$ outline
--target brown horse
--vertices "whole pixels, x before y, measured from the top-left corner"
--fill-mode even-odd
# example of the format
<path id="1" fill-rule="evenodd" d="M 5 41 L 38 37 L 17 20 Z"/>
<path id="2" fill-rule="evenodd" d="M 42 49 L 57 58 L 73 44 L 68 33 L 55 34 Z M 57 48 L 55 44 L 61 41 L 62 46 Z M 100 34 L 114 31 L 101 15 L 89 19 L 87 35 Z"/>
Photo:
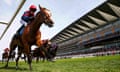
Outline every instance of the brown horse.
<path id="1" fill-rule="evenodd" d="M 44 42 L 42 48 L 35 48 L 32 53 L 34 59 L 35 58 L 36 58 L 36 62 L 38 62 L 40 57 L 41 58 L 42 58 L 44 63 L 45 59 L 48 61 L 53 61 L 55 57 L 57 52 L 58 46 L 56 43 L 52 43 L 48 40 L 44 40 Z"/>
<path id="2" fill-rule="evenodd" d="M 42 40 L 42 46 L 39 48 L 35 48 L 32 52 L 33 58 L 36 58 L 36 62 L 38 62 L 40 57 L 41 58 L 43 59 L 43 63 L 45 60 L 46 59 L 51 57 L 49 53 L 48 52 L 48 51 L 50 47 L 50 43 L 49 45 L 50 42 L 47 38 L 46 40 Z"/>
<path id="3" fill-rule="evenodd" d="M 41 39 L 41 34 L 39 30 L 40 26 L 43 24 L 45 24 L 49 26 L 50 27 L 52 27 L 54 23 L 51 18 L 51 15 L 50 10 L 47 9 L 42 7 L 39 5 L 39 7 L 40 11 L 36 14 L 35 18 L 30 24 L 29 23 L 27 27 L 25 27 L 23 33 L 20 37 L 20 38 L 16 35 L 14 36 L 11 42 L 10 47 L 11 48 L 10 51 L 8 60 L 6 66 L 7 68 L 8 66 L 9 59 L 11 55 L 11 54 L 15 49 L 18 45 L 18 56 L 16 60 L 16 68 L 18 68 L 18 62 L 20 56 L 21 58 L 21 53 L 24 53 L 27 57 L 28 62 L 30 70 L 32 69 L 31 62 L 32 62 L 31 51 L 31 47 L 32 45 L 36 45 L 40 47 L 42 46 Z"/>
<path id="4" fill-rule="evenodd" d="M 36 59 L 36 63 L 38 63 L 39 59 L 39 58 L 44 60 L 42 61 L 44 62 L 46 57 L 44 53 L 42 48 L 34 48 L 36 49 L 32 50 L 32 53 L 33 59 Z"/>

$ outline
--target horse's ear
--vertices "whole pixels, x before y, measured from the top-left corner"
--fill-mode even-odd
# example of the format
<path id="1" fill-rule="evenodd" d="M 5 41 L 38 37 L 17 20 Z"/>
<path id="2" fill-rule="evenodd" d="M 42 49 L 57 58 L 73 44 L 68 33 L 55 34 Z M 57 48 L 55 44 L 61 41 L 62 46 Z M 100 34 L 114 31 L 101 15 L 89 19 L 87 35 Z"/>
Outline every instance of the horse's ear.
<path id="1" fill-rule="evenodd" d="M 42 10 L 42 8 L 39 3 L 39 9 Z"/>

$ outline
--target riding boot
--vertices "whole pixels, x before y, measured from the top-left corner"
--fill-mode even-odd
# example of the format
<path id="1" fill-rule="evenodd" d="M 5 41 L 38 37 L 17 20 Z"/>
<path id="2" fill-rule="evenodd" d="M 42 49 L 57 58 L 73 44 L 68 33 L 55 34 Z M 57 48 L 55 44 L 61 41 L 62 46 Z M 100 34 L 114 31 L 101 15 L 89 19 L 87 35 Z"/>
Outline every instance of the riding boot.
<path id="1" fill-rule="evenodd" d="M 23 25 L 17 30 L 16 34 L 16 38 L 19 39 L 20 39 L 22 34 L 22 30 L 24 29 L 24 25 Z"/>
<path id="2" fill-rule="evenodd" d="M 23 25 L 18 29 L 17 34 L 20 35 L 21 30 L 26 26 Z"/>

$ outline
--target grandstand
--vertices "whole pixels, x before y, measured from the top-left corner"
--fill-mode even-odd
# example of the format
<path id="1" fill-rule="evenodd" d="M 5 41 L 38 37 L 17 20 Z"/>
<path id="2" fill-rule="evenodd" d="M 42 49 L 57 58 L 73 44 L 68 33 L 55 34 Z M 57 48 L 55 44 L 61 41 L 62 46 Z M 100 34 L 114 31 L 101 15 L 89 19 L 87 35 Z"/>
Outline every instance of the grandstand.
<path id="1" fill-rule="evenodd" d="M 51 39 L 52 42 L 56 42 L 59 46 L 59 48 L 57 54 L 58 57 L 63 57 L 65 56 L 70 57 L 74 55 L 75 56 L 92 56 L 107 55 L 120 54 L 120 0 L 107 0 L 102 4 L 97 7 L 89 12 L 72 23 L 67 27 L 57 34 Z"/>

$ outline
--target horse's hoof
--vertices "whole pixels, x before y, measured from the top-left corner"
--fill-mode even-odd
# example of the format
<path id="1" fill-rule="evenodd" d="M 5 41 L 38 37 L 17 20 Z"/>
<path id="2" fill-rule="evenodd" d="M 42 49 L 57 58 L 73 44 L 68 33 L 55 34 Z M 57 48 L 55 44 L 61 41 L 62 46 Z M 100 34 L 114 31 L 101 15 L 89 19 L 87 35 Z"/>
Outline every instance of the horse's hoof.
<path id="1" fill-rule="evenodd" d="M 16 70 L 18 70 L 18 66 L 16 66 Z"/>
<path id="2" fill-rule="evenodd" d="M 55 62 L 57 60 L 54 59 L 51 61 Z"/>
<path id="3" fill-rule="evenodd" d="M 30 72 L 31 71 L 34 69 L 30 68 Z"/>
<path id="4" fill-rule="evenodd" d="M 3 66 L 6 68 L 8 68 L 8 65 Z"/>
<path id="5" fill-rule="evenodd" d="M 30 71 L 32 71 L 32 67 L 30 67 Z"/>

